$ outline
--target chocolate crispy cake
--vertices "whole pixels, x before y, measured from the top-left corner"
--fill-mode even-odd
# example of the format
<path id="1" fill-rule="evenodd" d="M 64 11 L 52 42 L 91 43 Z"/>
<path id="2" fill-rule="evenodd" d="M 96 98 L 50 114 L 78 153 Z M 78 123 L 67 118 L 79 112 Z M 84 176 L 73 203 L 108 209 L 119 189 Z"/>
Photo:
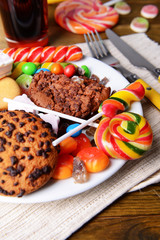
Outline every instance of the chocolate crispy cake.
<path id="1" fill-rule="evenodd" d="M 109 97 L 110 92 L 110 88 L 106 87 L 100 83 L 98 78 L 96 79 L 89 79 L 84 76 L 75 76 L 69 79 L 65 74 L 57 75 L 53 74 L 50 72 L 44 71 L 46 72 L 40 71 L 39 73 L 35 74 L 29 88 L 29 96 L 32 101 L 38 106 L 53 110 L 67 114 L 73 116 L 84 118 L 94 113 L 98 110 L 99 106 L 103 101 Z"/>

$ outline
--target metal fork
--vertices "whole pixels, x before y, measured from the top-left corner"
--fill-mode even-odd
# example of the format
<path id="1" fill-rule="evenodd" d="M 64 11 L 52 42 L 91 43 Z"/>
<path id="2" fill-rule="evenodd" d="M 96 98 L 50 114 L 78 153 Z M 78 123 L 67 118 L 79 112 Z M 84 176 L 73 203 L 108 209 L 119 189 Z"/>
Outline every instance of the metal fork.
<path id="1" fill-rule="evenodd" d="M 91 31 L 91 33 L 84 34 L 84 36 L 85 40 L 93 57 L 111 66 L 117 70 L 119 70 L 121 73 L 123 75 L 131 82 L 135 81 L 137 76 L 134 74 L 130 72 L 122 66 L 119 62 L 109 51 L 97 31 L 95 29 L 95 35 L 93 31 Z"/>

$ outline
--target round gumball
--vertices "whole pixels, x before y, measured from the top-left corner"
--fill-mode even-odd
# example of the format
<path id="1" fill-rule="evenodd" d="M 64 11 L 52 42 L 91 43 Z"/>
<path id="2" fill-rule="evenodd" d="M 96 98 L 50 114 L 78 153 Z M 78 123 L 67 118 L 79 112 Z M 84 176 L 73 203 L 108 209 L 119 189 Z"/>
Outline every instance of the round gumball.
<path id="1" fill-rule="evenodd" d="M 157 6 L 150 4 L 146 5 L 141 9 L 141 15 L 146 18 L 152 19 L 156 17 L 157 16 L 159 11 Z"/>
<path id="2" fill-rule="evenodd" d="M 42 68 L 38 69 L 35 73 L 39 73 L 41 71 L 46 71 L 50 72 L 50 70 L 46 68 Z"/>
<path id="3" fill-rule="evenodd" d="M 90 78 L 91 73 L 89 69 L 86 65 L 82 65 L 81 67 L 84 71 L 84 75 L 89 78 Z"/>
<path id="4" fill-rule="evenodd" d="M 81 124 L 76 123 L 74 124 L 72 124 L 67 127 L 66 132 L 69 132 L 80 125 Z M 82 131 L 83 130 L 80 130 L 78 131 L 72 135 L 70 136 L 72 137 L 76 137 L 80 135 Z"/>
<path id="5" fill-rule="evenodd" d="M 51 72 L 58 75 L 59 74 L 63 74 L 64 72 L 62 65 L 59 63 L 54 63 L 51 68 Z"/>
<path id="6" fill-rule="evenodd" d="M 75 66 L 71 64 L 67 65 L 64 69 L 64 73 L 67 77 L 71 77 L 75 74 L 76 70 Z"/>
<path id="7" fill-rule="evenodd" d="M 25 63 L 22 67 L 22 71 L 23 73 L 28 75 L 32 75 L 36 72 L 37 68 L 37 67 L 34 63 L 30 62 Z"/>
<path id="8" fill-rule="evenodd" d="M 149 27 L 149 23 L 148 20 L 142 17 L 138 17 L 134 18 L 131 22 L 130 27 L 134 32 L 140 32 L 138 33 L 142 32 L 146 32 L 147 31 Z"/>

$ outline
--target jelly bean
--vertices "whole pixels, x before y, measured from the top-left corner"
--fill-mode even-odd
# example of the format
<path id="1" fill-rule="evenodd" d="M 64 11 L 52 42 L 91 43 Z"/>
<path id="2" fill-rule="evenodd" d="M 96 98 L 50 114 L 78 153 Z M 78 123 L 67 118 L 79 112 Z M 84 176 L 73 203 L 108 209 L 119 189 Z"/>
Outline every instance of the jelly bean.
<path id="1" fill-rule="evenodd" d="M 85 148 L 93 147 L 92 146 L 90 140 L 84 133 L 81 133 L 79 136 L 75 137 L 74 138 L 74 139 L 77 143 L 77 148 L 70 153 L 74 156 L 76 156 L 78 152 Z"/>
<path id="2" fill-rule="evenodd" d="M 91 73 L 89 69 L 86 65 L 84 65 L 80 67 L 85 71 L 84 75 L 89 78 L 91 75 Z"/>
<path id="3" fill-rule="evenodd" d="M 22 71 L 23 73 L 28 75 L 32 75 L 36 72 L 37 68 L 35 64 L 31 62 L 27 62 L 29 63 L 25 63 L 22 67 Z"/>
<path id="4" fill-rule="evenodd" d="M 81 124 L 74 123 L 76 124 L 72 124 L 67 127 L 66 132 L 68 132 L 79 126 Z M 80 130 L 78 131 L 72 135 L 70 136 L 75 137 L 76 137 L 80 135 L 82 131 L 83 130 Z"/>
<path id="5" fill-rule="evenodd" d="M 39 73 L 41 71 L 46 71 L 50 72 L 50 70 L 46 68 L 42 68 L 38 69 L 35 73 Z"/>

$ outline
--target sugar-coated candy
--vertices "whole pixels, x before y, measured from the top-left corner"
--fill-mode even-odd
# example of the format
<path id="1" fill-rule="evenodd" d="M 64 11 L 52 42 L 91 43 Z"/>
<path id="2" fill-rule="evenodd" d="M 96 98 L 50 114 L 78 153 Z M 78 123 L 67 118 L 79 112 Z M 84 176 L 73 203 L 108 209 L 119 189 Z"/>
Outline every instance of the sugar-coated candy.
<path id="1" fill-rule="evenodd" d="M 39 73 L 41 71 L 46 71 L 50 72 L 50 70 L 46 68 L 40 68 L 34 73 Z"/>
<path id="2" fill-rule="evenodd" d="M 68 0 L 66 1 L 61 3 L 56 7 L 55 12 L 55 19 L 58 24 L 65 29 L 71 32 L 79 34 L 83 34 L 91 31 L 95 31 L 95 29 L 100 32 L 104 31 L 106 28 L 110 28 L 114 26 L 118 22 L 119 16 L 117 12 L 114 8 L 103 5 L 101 1 L 99 0 Z"/>
<path id="3" fill-rule="evenodd" d="M 57 47 L 53 46 L 39 47 L 27 48 L 29 47 L 23 48 L 6 48 L 2 50 L 2 52 L 8 54 L 14 61 L 15 62 L 32 62 L 37 63 L 37 62 L 41 63 L 48 62 L 59 62 L 72 61 L 76 61 L 80 60 L 83 56 L 83 54 L 81 48 L 75 45 L 71 45 L 73 46 L 59 46 Z"/>
<path id="4" fill-rule="evenodd" d="M 145 32 L 147 31 L 149 27 L 149 23 L 148 20 L 142 17 L 137 17 L 133 19 L 130 24 L 130 28 L 135 32 L 142 33 L 140 32 Z"/>
<path id="5" fill-rule="evenodd" d="M 157 16 L 159 11 L 157 6 L 156 6 L 152 4 L 148 4 L 148 5 L 143 6 L 141 10 L 141 15 L 146 18 L 152 19 L 156 17 Z"/>
<path id="6" fill-rule="evenodd" d="M 102 103 L 99 108 L 99 112 L 103 111 L 103 112 L 105 116 L 110 118 L 114 117 L 117 113 L 121 111 L 121 112 L 126 111 L 128 110 L 131 104 L 131 102 L 135 101 L 139 101 L 144 98 L 145 90 L 142 84 L 138 82 L 134 82 L 123 89 L 118 91 L 115 93 L 109 98 Z"/>
<path id="7" fill-rule="evenodd" d="M 80 125 L 81 124 L 76 123 L 74 124 L 72 124 L 67 127 L 66 132 L 69 132 Z M 80 135 L 82 131 L 83 130 L 80 130 L 78 131 L 71 136 L 72 137 L 76 137 Z"/>
<path id="8" fill-rule="evenodd" d="M 35 64 L 31 62 L 29 62 L 25 63 L 22 67 L 22 71 L 23 73 L 28 75 L 32 75 L 36 72 L 37 68 Z"/>
<path id="9" fill-rule="evenodd" d="M 96 130 L 94 138 L 97 146 L 99 148 L 106 154 L 110 157 L 119 159 L 130 160 L 137 159 L 143 156 L 147 150 L 149 150 L 152 144 L 153 137 L 152 130 L 149 124 L 146 119 L 142 116 L 134 113 L 129 112 L 125 112 L 115 116 L 111 119 L 107 117 L 103 118 L 100 122 L 98 127 Z"/>

